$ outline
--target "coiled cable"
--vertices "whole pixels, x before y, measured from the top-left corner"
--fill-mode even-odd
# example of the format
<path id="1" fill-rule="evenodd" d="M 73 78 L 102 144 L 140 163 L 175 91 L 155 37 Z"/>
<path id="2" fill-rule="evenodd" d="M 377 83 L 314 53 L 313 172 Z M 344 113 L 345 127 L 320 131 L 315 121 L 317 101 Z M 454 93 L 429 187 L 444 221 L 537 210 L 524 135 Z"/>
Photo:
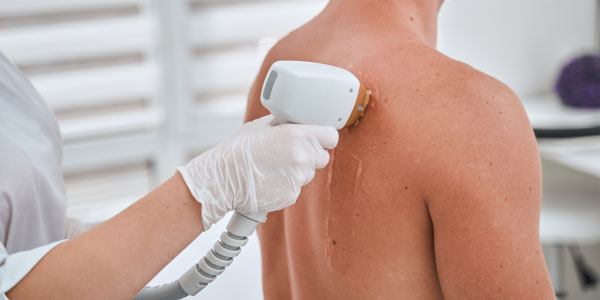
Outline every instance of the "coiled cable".
<path id="1" fill-rule="evenodd" d="M 247 244 L 249 236 L 254 232 L 258 223 L 266 221 L 266 214 L 243 215 L 235 212 L 227 226 L 227 230 L 221 234 L 220 238 L 202 259 L 185 272 L 178 280 L 161 286 L 153 287 L 146 287 L 139 292 L 132 300 L 178 300 L 186 297 L 190 295 L 195 295 L 202 290 L 213 281 L 232 263 L 234 258 L 241 252 L 241 248 Z"/>

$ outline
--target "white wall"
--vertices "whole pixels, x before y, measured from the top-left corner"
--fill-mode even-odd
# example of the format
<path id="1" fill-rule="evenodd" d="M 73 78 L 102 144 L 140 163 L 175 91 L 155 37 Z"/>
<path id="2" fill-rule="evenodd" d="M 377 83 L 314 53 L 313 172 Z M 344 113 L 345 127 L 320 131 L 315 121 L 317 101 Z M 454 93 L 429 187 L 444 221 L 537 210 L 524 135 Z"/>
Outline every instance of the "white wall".
<path id="1" fill-rule="evenodd" d="M 484 1 L 446 0 L 440 13 L 438 48 L 444 53 L 453 58 L 467 63 L 503 81 L 522 97 L 551 91 L 559 69 L 566 61 L 578 54 L 589 52 L 595 50 L 595 18 L 597 1 L 593 0 L 488 0 Z"/>

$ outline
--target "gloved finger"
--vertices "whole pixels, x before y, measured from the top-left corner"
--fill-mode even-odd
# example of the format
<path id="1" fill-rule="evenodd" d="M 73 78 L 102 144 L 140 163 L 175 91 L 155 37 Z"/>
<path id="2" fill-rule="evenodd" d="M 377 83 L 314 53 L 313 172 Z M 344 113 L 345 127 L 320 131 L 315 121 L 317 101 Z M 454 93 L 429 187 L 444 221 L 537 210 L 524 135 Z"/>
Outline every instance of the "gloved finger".
<path id="1" fill-rule="evenodd" d="M 271 115 L 272 116 L 269 123 L 270 126 L 275 126 L 285 123 L 283 122 L 277 118 L 275 118 L 275 117 Z"/>
<path id="2" fill-rule="evenodd" d="M 313 125 L 297 125 L 302 130 L 307 133 L 315 137 L 318 142 L 323 148 L 328 149 L 332 149 L 336 147 L 339 139 L 339 135 L 338 131 L 334 128 L 329 126 Z"/>
<path id="3" fill-rule="evenodd" d="M 315 174 L 315 172 L 312 168 L 306 175 L 305 179 L 304 177 L 304 182 L 301 183 L 301 186 L 304 186 L 311 182 L 314 178 Z"/>
<path id="4" fill-rule="evenodd" d="M 315 168 L 319 169 L 323 169 L 328 163 L 330 158 L 329 152 L 323 149 L 319 149 L 316 154 L 315 161 Z"/>
<path id="5" fill-rule="evenodd" d="M 256 119 L 250 122 L 252 123 L 256 126 L 262 127 L 268 125 L 272 125 L 273 122 L 275 122 L 274 117 L 274 116 L 270 114 L 257 119 Z"/>

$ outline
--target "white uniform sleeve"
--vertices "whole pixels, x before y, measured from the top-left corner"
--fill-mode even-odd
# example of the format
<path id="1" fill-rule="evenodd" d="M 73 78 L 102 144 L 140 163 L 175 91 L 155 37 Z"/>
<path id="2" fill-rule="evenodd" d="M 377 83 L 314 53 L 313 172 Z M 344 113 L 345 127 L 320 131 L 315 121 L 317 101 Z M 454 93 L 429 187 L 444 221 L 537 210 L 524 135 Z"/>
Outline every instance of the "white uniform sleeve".
<path id="1" fill-rule="evenodd" d="M 40 260 L 44 256 L 55 246 L 64 241 L 62 240 L 37 248 L 30 250 L 19 252 L 9 255 L 3 244 L 0 243 L 0 300 L 8 300 L 6 293 L 20 281 Z"/>

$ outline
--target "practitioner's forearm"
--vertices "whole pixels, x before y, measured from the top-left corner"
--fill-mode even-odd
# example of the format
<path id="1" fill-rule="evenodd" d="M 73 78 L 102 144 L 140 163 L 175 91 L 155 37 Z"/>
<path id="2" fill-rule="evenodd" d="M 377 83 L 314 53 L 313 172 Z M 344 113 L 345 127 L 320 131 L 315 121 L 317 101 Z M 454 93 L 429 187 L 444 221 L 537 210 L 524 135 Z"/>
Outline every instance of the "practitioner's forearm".
<path id="1" fill-rule="evenodd" d="M 332 149 L 337 145 L 338 133 L 333 127 L 324 126 L 292 124 L 272 125 L 272 116 L 267 116 L 242 126 L 234 135 L 190 161 L 186 166 L 179 168 L 179 172 L 157 189 L 115 217 L 88 232 L 55 247 L 7 294 L 12 300 L 28 299 L 131 299 L 155 275 L 204 230 L 203 224 L 214 224 L 232 210 L 244 213 L 266 213 L 284 208 L 295 203 L 300 188 L 314 177 L 316 169 L 325 167 L 330 156 L 324 148 Z"/>
<path id="2" fill-rule="evenodd" d="M 201 206 L 190 194 L 181 176 L 178 173 L 161 186 L 110 220 L 72 240 L 60 244 L 47 254 L 30 272 L 22 281 L 9 291 L 8 295 L 12 300 L 31 299 L 130 299 L 154 276 L 203 231 L 201 215 Z"/>

